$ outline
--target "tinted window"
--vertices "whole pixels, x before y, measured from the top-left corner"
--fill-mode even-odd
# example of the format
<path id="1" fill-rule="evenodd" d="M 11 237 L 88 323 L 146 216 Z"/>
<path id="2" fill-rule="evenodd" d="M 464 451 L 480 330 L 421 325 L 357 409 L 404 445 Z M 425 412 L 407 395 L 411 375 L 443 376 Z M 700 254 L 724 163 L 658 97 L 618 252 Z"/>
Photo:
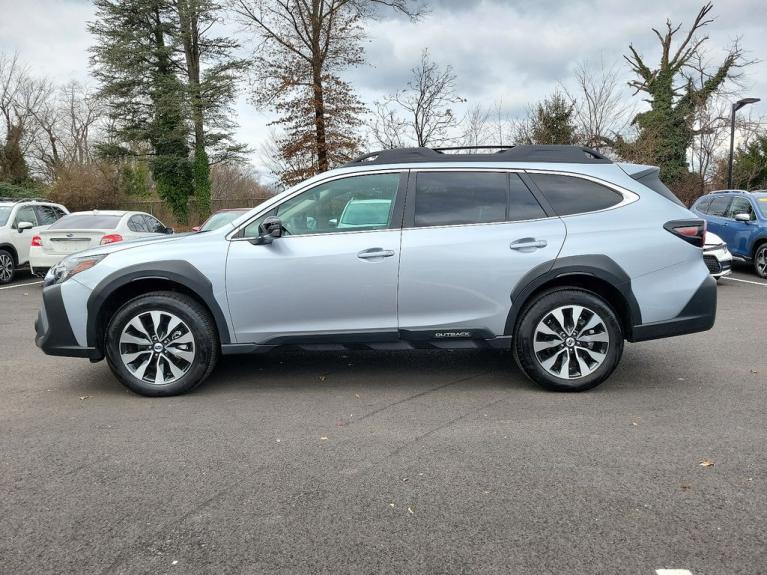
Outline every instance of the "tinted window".
<path id="1" fill-rule="evenodd" d="M 128 221 L 128 227 L 131 231 L 144 233 L 148 231 L 144 219 L 142 215 L 133 215 Z"/>
<path id="2" fill-rule="evenodd" d="M 415 226 L 432 226 L 501 222 L 506 220 L 507 194 L 507 173 L 484 173 L 445 172 L 441 173 L 417 173 L 415 199 Z"/>
<path id="3" fill-rule="evenodd" d="M 0 206 L 0 226 L 4 226 L 7 222 L 9 217 L 12 210 L 12 206 Z"/>
<path id="4" fill-rule="evenodd" d="M 734 219 L 736 214 L 749 214 L 751 219 L 755 219 L 753 211 L 751 204 L 748 199 L 740 197 L 735 197 L 732 202 L 729 211 L 728 217 Z"/>
<path id="5" fill-rule="evenodd" d="M 727 196 L 719 196 L 713 198 L 706 213 L 713 216 L 718 216 L 723 217 L 727 212 L 731 201 L 731 197 Z"/>
<path id="6" fill-rule="evenodd" d="M 35 211 L 33 206 L 30 205 L 19 208 L 17 212 L 15 222 L 17 227 L 19 223 L 24 222 L 29 222 L 36 226 L 38 225 L 37 218 Z"/>
<path id="7" fill-rule="evenodd" d="M 546 214 L 536 199 L 521 179 L 517 174 L 510 174 L 510 193 L 508 214 L 507 221 L 515 221 L 535 219 L 546 217 Z"/>
<path id="8" fill-rule="evenodd" d="M 152 233 L 165 233 L 166 228 L 161 222 L 154 217 L 144 213 L 143 217 L 145 221 L 147 230 Z"/>
<path id="9" fill-rule="evenodd" d="M 392 211 L 400 177 L 398 173 L 355 176 L 322 183 L 287 200 L 246 227 L 244 233 L 245 238 L 259 235 L 259 225 L 267 215 L 277 215 L 280 219 L 286 235 L 300 235 L 384 229 L 391 225 Z M 374 222 L 366 220 L 359 223 L 341 223 L 341 217 L 348 207 L 375 200 L 379 204 L 376 213 L 380 213 L 382 204 L 386 213 L 385 218 L 376 217 Z"/>
<path id="10" fill-rule="evenodd" d="M 708 213 L 708 209 L 712 199 L 711 197 L 705 197 L 697 201 L 694 207 L 702 213 L 706 214 Z"/>
<path id="11" fill-rule="evenodd" d="M 585 179 L 561 175 L 539 174 L 529 174 L 535 182 L 558 215 L 563 216 L 607 209 L 619 203 L 623 199 L 621 195 L 607 187 Z"/>
<path id="12" fill-rule="evenodd" d="M 122 216 L 118 215 L 97 214 L 88 213 L 84 214 L 70 214 L 63 217 L 49 227 L 49 229 L 112 229 L 116 228 Z"/>
<path id="13" fill-rule="evenodd" d="M 62 217 L 67 214 L 63 210 L 57 207 L 53 206 L 52 208 L 54 211 L 56 215 L 56 220 L 60 219 Z"/>
<path id="14" fill-rule="evenodd" d="M 49 225 L 55 222 L 59 217 L 56 210 L 51 206 L 40 205 L 35 207 L 37 214 L 38 221 L 39 225 Z"/>

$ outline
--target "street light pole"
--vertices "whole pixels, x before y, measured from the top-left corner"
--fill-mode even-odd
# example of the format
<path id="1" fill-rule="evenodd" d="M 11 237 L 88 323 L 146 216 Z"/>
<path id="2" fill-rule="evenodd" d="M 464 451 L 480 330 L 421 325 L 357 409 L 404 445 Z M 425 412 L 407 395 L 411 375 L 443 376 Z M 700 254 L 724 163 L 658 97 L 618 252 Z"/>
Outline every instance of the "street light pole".
<path id="1" fill-rule="evenodd" d="M 732 179 L 733 175 L 734 138 L 735 128 L 735 119 L 737 110 L 749 104 L 755 103 L 761 100 L 758 98 L 744 98 L 732 104 L 731 117 L 731 126 L 730 143 L 728 169 L 728 178 L 727 185 L 728 189 L 732 189 L 733 185 Z"/>

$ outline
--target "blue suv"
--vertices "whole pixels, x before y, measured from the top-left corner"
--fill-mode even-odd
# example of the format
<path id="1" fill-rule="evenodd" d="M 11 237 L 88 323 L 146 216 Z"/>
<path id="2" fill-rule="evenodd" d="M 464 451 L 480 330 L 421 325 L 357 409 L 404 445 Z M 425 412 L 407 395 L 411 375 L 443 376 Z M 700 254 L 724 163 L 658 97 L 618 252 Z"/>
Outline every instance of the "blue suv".
<path id="1" fill-rule="evenodd" d="M 691 209 L 707 221 L 708 230 L 720 236 L 727 244 L 735 259 L 753 264 L 757 275 L 767 279 L 767 190 L 748 192 L 740 190 L 722 190 L 713 192 L 698 199 Z"/>

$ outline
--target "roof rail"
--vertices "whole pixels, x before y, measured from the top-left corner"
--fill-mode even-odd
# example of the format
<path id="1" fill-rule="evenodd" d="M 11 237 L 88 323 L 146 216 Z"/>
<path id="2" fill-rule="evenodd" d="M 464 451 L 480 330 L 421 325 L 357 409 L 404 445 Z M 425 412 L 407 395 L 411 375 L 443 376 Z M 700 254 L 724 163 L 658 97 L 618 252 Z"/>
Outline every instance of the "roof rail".
<path id="1" fill-rule="evenodd" d="M 0 197 L 0 201 L 7 202 L 17 203 L 21 202 L 40 201 L 48 201 L 43 198 L 37 197 L 20 198 L 16 197 Z"/>
<path id="2" fill-rule="evenodd" d="M 399 148 L 377 151 L 363 155 L 343 165 L 344 168 L 366 164 L 385 164 L 443 162 L 538 162 L 561 163 L 595 163 L 602 164 L 613 163 L 610 159 L 595 150 L 586 147 L 565 145 L 542 145 L 492 146 L 465 146 L 434 148 L 419 147 L 413 148 Z M 498 151 L 491 153 L 444 153 L 462 150 L 489 150 L 497 148 Z"/>
<path id="3" fill-rule="evenodd" d="M 731 189 L 727 189 L 723 190 L 714 190 L 708 193 L 710 194 L 731 193 L 738 193 L 747 194 L 751 192 L 745 190 Z"/>

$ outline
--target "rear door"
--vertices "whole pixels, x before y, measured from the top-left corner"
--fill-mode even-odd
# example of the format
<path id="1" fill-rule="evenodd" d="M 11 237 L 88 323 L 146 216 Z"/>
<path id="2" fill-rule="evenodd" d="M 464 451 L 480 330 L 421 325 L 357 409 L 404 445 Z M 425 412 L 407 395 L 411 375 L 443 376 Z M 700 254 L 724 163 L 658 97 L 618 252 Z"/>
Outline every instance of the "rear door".
<path id="1" fill-rule="evenodd" d="M 451 170 L 413 170 L 410 175 L 402 241 L 398 295 L 398 321 L 403 337 L 436 339 L 445 338 L 482 338 L 502 335 L 511 305 L 510 294 L 522 277 L 536 266 L 555 259 L 564 241 L 566 227 L 558 217 L 548 217 L 518 174 L 505 171 Z"/>

